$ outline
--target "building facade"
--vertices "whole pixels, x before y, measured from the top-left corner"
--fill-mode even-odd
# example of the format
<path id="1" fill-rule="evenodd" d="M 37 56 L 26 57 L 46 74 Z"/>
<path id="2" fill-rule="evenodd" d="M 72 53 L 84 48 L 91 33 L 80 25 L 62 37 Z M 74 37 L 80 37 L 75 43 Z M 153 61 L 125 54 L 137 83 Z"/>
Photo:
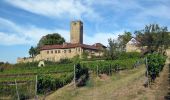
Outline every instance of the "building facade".
<path id="1" fill-rule="evenodd" d="M 138 46 L 139 43 L 136 39 L 132 38 L 126 45 L 126 52 L 141 52 L 141 47 Z"/>
<path id="2" fill-rule="evenodd" d="M 81 55 L 85 52 L 89 53 L 88 54 L 88 58 L 92 57 L 93 56 L 101 56 L 103 55 L 103 51 L 106 47 L 100 43 L 95 43 L 97 44 L 91 45 L 83 44 L 83 23 L 80 21 L 72 21 L 70 27 L 70 43 L 64 43 L 61 45 L 46 45 L 40 48 L 40 54 L 39 54 L 32 58 L 19 58 L 17 59 L 17 63 L 23 63 L 37 61 L 41 61 L 45 60 L 50 61 L 59 61 L 61 59 L 70 59 L 78 55 L 81 59 Z"/>

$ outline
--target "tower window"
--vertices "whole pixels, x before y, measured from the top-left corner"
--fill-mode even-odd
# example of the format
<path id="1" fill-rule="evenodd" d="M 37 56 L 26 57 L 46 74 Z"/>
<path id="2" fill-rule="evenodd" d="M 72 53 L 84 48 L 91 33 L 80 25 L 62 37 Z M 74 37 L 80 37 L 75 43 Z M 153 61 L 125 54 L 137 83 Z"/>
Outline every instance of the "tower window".
<path id="1" fill-rule="evenodd" d="M 47 51 L 47 54 L 49 54 L 49 51 Z"/>
<path id="2" fill-rule="evenodd" d="M 57 50 L 55 50 L 55 53 L 57 53 Z"/>
<path id="3" fill-rule="evenodd" d="M 53 54 L 53 51 L 51 51 L 51 54 Z"/>
<path id="4" fill-rule="evenodd" d="M 60 50 L 58 50 L 58 53 L 60 53 Z"/>

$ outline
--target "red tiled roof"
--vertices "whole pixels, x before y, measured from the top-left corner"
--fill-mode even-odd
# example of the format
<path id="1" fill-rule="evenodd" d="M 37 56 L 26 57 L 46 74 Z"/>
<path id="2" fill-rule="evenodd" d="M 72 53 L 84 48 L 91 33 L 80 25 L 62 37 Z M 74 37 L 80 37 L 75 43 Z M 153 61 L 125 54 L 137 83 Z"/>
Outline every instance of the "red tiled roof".
<path id="1" fill-rule="evenodd" d="M 66 49 L 71 48 L 80 47 L 88 49 L 98 50 L 98 48 L 96 46 L 92 45 L 81 44 L 77 44 L 65 43 L 66 44 L 58 45 L 46 45 L 42 47 L 41 46 L 41 50 L 45 50 L 56 49 Z"/>
<path id="2" fill-rule="evenodd" d="M 107 47 L 100 43 L 96 43 L 91 46 L 94 46 L 98 48 L 103 47 L 103 48 L 107 48 Z"/>

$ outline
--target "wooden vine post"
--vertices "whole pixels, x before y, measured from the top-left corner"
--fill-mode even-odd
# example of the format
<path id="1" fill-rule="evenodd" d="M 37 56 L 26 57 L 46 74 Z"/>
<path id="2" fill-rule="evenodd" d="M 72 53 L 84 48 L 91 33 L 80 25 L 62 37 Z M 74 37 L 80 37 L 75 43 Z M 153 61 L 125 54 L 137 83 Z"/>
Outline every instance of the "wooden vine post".
<path id="1" fill-rule="evenodd" d="M 16 91 L 18 99 L 19 100 L 20 100 L 18 89 L 16 79 L 15 80 Z"/>
<path id="2" fill-rule="evenodd" d="M 76 89 L 76 65 L 74 63 L 74 86 Z"/>
<path id="3" fill-rule="evenodd" d="M 35 87 L 35 100 L 38 100 L 37 91 L 37 83 L 38 83 L 37 79 L 37 75 L 36 74 L 36 78 Z"/>
<path id="4" fill-rule="evenodd" d="M 98 64 L 97 66 L 97 78 L 99 73 L 98 70 Z"/>
<path id="5" fill-rule="evenodd" d="M 147 82 L 148 88 L 149 86 L 149 74 L 148 67 L 148 63 L 147 56 L 145 60 L 146 70 Z"/>

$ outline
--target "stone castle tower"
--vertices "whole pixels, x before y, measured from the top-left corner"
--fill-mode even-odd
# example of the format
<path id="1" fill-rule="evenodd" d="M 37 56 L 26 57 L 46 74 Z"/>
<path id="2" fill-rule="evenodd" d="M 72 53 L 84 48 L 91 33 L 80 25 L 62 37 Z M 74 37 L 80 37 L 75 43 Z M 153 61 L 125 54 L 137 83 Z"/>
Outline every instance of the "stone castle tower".
<path id="1" fill-rule="evenodd" d="M 70 35 L 71 33 L 70 39 L 71 43 L 74 43 L 72 44 L 76 43 L 83 44 L 83 22 L 79 21 L 72 21 L 71 24 L 71 31 Z"/>

